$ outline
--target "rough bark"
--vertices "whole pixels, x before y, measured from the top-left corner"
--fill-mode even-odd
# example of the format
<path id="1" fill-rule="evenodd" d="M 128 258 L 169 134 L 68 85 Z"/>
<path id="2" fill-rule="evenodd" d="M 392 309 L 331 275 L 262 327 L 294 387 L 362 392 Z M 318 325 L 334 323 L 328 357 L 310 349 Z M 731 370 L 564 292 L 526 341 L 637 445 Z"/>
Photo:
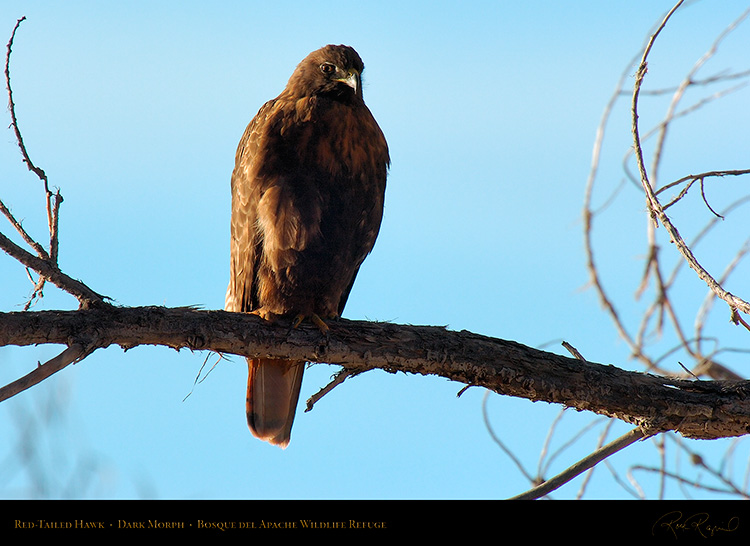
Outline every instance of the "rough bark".
<path id="1" fill-rule="evenodd" d="M 389 323 L 340 320 L 329 322 L 330 334 L 325 338 L 316 327 L 304 324 L 295 329 L 285 324 L 270 324 L 253 315 L 183 308 L 143 307 L 128 308 L 105 305 L 99 308 L 70 311 L 0 313 L 0 345 L 62 344 L 69 348 L 67 361 L 84 357 L 99 348 L 117 344 L 125 349 L 141 345 L 157 345 L 254 357 L 275 357 L 341 365 L 349 371 L 357 372 L 377 368 L 387 371 L 439 376 L 468 385 L 485 387 L 500 394 L 559 404 L 616 418 L 641 427 L 650 433 L 672 429 L 687 437 L 708 439 L 744 435 L 750 431 L 750 381 L 712 381 L 673 379 L 570 358 L 525 346 L 515 342 L 486 337 L 466 331 L 451 331 L 441 327 L 400 325 Z"/>

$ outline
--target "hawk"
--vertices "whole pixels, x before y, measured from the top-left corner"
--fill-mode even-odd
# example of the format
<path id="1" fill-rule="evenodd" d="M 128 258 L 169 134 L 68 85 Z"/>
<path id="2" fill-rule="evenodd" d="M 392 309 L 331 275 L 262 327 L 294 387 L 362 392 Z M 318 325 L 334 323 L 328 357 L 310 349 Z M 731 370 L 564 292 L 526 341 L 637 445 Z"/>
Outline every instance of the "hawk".
<path id="1" fill-rule="evenodd" d="M 363 99 L 362 82 L 363 61 L 353 48 L 342 45 L 328 45 L 311 53 L 298 65 L 280 95 L 264 104 L 248 125 L 238 145 L 232 177 L 231 248 L 230 278 L 225 307 L 227 311 L 255 313 L 270 322 L 282 317 L 300 321 L 308 318 L 323 331 L 328 330 L 325 321 L 341 315 L 361 264 L 373 248 L 382 220 L 386 179 L 390 160 L 386 139 Z M 262 358 L 249 360 L 246 410 L 249 428 L 256 437 L 282 447 L 288 446 L 306 362 Z"/>

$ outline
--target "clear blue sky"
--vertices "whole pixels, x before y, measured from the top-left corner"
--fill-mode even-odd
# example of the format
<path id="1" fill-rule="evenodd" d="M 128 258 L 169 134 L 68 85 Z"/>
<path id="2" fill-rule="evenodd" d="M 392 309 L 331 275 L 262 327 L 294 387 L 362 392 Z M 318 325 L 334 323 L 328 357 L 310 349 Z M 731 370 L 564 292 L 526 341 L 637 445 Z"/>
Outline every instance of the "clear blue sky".
<path id="1" fill-rule="evenodd" d="M 366 64 L 364 96 L 389 141 L 392 160 L 382 232 L 359 276 L 345 312 L 347 318 L 449 326 L 562 352 L 559 342 L 565 338 L 593 361 L 636 367 L 587 284 L 580 217 L 596 128 L 617 79 L 669 2 L 632 1 L 429 2 L 314 2 L 196 1 L 66 2 L 6 0 L 0 18 L 0 39 L 5 43 L 18 17 L 27 16 L 16 37 L 11 69 L 19 122 L 32 158 L 62 191 L 60 264 L 64 271 L 123 305 L 193 305 L 222 309 L 228 275 L 230 178 L 237 141 L 260 105 L 280 92 L 297 63 L 309 52 L 330 42 L 355 46 Z M 255 440 L 246 428 L 244 410 L 246 366 L 240 357 L 218 363 L 211 356 L 196 385 L 206 355 L 155 348 L 109 348 L 0 406 L 1 458 L 0 497 L 17 498 L 310 499 L 480 499 L 509 497 L 530 486 L 488 435 L 482 416 L 483 391 L 475 387 L 457 398 L 461 386 L 443 379 L 370 372 L 337 388 L 308 413 L 298 412 L 289 449 L 283 451 Z M 743 8 L 743 2 L 698 3 L 677 16 L 650 68 L 653 86 L 674 84 Z M 533 472 L 549 426 L 561 408 L 492 395 L 488 408 L 494 428 Z M 21 162 L 11 130 L 0 141 L 0 196 L 42 241 L 45 228 L 40 187 Z M 747 127 L 747 109 L 727 118 L 718 105 L 714 111 L 730 145 L 700 148 L 707 168 L 747 168 L 744 132 L 733 146 L 732 131 Z M 59 348 L 0 349 L 0 378 L 5 384 L 55 354 Z M 30 289 L 24 270 L 9 258 L 0 255 L 1 309 L 19 309 Z M 602 226 L 601 237 L 642 239 L 645 220 L 637 192 L 620 220 Z M 631 141 L 624 107 L 611 130 L 604 177 L 622 178 L 619 163 Z M 609 267 L 629 282 L 618 295 L 630 303 L 642 262 L 637 243 Z M 744 69 L 750 28 L 738 33 L 718 66 Z M 321 388 L 337 368 L 318 364 L 307 371 L 300 403 Z M 550 476 L 593 448 L 598 434 L 593 434 L 555 461 Z M 629 498 L 601 469 L 591 496 Z M 38 309 L 75 308 L 75 301 L 49 286 Z M 590 415 L 567 412 L 557 446 L 592 419 Z M 15 458 L 25 433 L 37 447 L 34 473 Z M 642 443 L 613 460 L 654 462 L 654 447 Z M 675 144 L 675 179 L 700 167 Z M 577 484 L 558 492 L 558 498 L 574 497 Z"/>

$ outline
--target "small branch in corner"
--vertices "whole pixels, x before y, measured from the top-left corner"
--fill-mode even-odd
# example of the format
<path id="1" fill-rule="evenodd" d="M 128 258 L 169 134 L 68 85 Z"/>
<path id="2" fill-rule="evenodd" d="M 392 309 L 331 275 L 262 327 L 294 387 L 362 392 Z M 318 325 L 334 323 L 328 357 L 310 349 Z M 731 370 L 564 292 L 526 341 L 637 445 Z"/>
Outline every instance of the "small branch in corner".
<path id="1" fill-rule="evenodd" d="M 350 370 L 343 368 L 334 375 L 332 381 L 322 388 L 316 393 L 311 396 L 306 402 L 306 407 L 305 412 L 310 412 L 313 408 L 314 404 L 318 402 L 321 398 L 333 390 L 337 386 L 343 383 L 347 379 L 370 370 Z"/>

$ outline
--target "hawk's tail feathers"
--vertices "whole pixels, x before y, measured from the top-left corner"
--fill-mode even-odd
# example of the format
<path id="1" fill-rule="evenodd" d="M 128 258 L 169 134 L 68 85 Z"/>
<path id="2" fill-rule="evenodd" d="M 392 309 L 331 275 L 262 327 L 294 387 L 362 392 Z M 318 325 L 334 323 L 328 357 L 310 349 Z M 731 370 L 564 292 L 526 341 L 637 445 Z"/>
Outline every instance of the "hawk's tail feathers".
<path id="1" fill-rule="evenodd" d="M 246 407 L 248 426 L 255 437 L 285 449 L 289 442 L 305 365 L 305 361 L 292 361 L 273 359 L 247 359 L 249 368 Z"/>

